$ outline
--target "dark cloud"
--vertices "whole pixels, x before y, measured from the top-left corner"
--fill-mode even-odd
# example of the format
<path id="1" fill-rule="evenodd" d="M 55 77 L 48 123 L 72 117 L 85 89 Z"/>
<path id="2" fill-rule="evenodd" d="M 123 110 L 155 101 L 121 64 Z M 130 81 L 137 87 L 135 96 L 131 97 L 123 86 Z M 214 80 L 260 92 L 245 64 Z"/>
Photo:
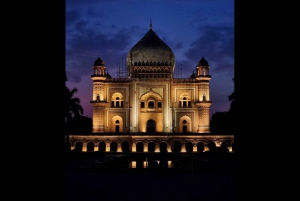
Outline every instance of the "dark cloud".
<path id="1" fill-rule="evenodd" d="M 122 29 L 115 33 L 108 34 L 104 33 L 97 33 L 92 29 L 86 29 L 86 30 L 76 37 L 72 38 L 74 39 L 70 41 L 70 44 L 71 48 L 81 50 L 88 50 L 92 52 L 94 51 L 97 52 L 102 52 L 109 51 L 113 53 L 116 51 L 119 51 L 127 47 L 129 43 L 131 36 L 130 31 L 126 29 Z"/>
<path id="2" fill-rule="evenodd" d="M 85 15 L 88 17 L 96 18 L 100 18 L 104 17 L 104 16 L 103 12 L 97 12 L 97 10 L 93 7 L 88 7 L 85 12 Z"/>
<path id="3" fill-rule="evenodd" d="M 88 26 L 89 22 L 90 21 L 84 20 L 80 20 L 73 25 L 75 25 L 75 29 L 77 32 L 81 32 L 85 31 L 87 26 Z"/>
<path id="4" fill-rule="evenodd" d="M 81 76 L 86 75 L 90 75 L 92 72 L 92 67 L 93 63 L 99 56 L 103 59 L 108 70 L 111 75 L 115 74 L 118 69 L 118 63 L 122 64 L 122 59 L 124 60 L 123 63 L 125 63 L 127 53 L 131 46 L 132 30 L 139 29 L 136 27 L 123 28 L 114 33 L 100 33 L 90 28 L 86 28 L 86 23 L 83 21 L 78 22 L 76 27 L 78 32 L 71 37 L 68 41 L 68 50 L 66 53 L 66 67 L 68 76 L 68 80 L 77 83 L 81 81 Z"/>
<path id="5" fill-rule="evenodd" d="M 220 27 L 206 26 L 201 29 L 201 33 L 199 38 L 194 41 L 188 51 L 186 51 L 185 56 L 192 61 L 198 62 L 203 56 L 207 60 L 212 69 L 215 73 L 219 72 L 223 72 L 229 70 L 233 71 L 234 47 L 234 31 L 233 27 Z M 215 64 L 212 68 L 211 64 Z"/>
<path id="6" fill-rule="evenodd" d="M 198 9 L 194 11 L 192 15 L 194 17 L 190 20 L 189 25 L 190 23 L 191 27 L 198 27 L 200 23 L 201 24 L 202 24 L 208 21 L 209 20 L 207 16 L 203 14 L 204 12 L 202 8 L 198 8 Z M 186 11 L 189 12 L 189 10 Z"/>
<path id="7" fill-rule="evenodd" d="M 90 75 L 92 71 L 93 62 L 96 60 L 98 55 L 95 52 L 94 54 L 88 51 L 80 50 L 74 50 L 72 49 L 66 52 L 66 69 L 68 80 L 69 81 L 73 81 L 71 82 L 77 83 L 81 82 L 81 77 L 84 75 Z"/>
<path id="8" fill-rule="evenodd" d="M 66 0 L 66 4 L 70 7 L 75 6 L 73 7 L 80 6 L 85 6 L 92 5 L 98 3 L 110 2 L 114 2 L 117 0 L 100 0 L 102 1 L 96 0 L 83 0 L 85 1 L 81 0 Z"/>
<path id="9" fill-rule="evenodd" d="M 174 71 L 174 77 L 177 78 L 189 78 L 195 70 L 196 64 L 191 62 L 187 60 L 180 60 L 176 59 L 176 63 Z"/>
<path id="10" fill-rule="evenodd" d="M 81 75 L 80 75 L 77 73 L 73 71 L 70 71 L 66 70 L 67 75 L 67 79 L 68 81 L 76 83 L 80 83 L 81 81 Z"/>
<path id="11" fill-rule="evenodd" d="M 183 43 L 182 42 L 179 42 L 175 43 L 175 45 L 173 47 L 174 50 L 178 50 L 182 48 L 183 47 Z"/>
<path id="12" fill-rule="evenodd" d="M 81 16 L 79 10 L 69 10 L 71 11 L 67 11 L 66 14 L 66 25 L 67 27 L 70 26 L 78 20 L 79 20 Z"/>

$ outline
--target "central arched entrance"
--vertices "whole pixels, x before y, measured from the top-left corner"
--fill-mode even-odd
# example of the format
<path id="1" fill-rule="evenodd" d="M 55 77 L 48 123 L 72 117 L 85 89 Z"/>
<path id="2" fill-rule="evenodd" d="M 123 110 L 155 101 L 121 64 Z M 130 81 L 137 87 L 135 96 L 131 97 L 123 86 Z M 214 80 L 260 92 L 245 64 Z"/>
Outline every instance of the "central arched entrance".
<path id="1" fill-rule="evenodd" d="M 147 121 L 147 133 L 155 133 L 156 129 L 156 122 L 155 121 L 150 119 L 150 120 Z"/>

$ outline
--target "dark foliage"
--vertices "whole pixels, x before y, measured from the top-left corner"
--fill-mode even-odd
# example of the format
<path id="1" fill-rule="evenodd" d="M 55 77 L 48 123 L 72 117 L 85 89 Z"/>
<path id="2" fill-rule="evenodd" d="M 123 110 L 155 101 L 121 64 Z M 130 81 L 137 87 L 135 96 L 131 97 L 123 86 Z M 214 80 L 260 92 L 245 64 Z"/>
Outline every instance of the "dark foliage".
<path id="1" fill-rule="evenodd" d="M 234 92 L 228 96 L 228 100 L 231 101 L 230 107 L 229 111 L 225 112 L 217 112 L 212 115 L 210 122 L 210 127 L 211 133 L 216 134 L 233 134 L 234 132 L 234 126 L 235 119 L 236 107 L 235 96 L 235 92 Z M 233 80 L 234 82 L 234 77 Z"/>
<path id="2" fill-rule="evenodd" d="M 84 116 L 75 116 L 67 123 L 68 133 L 71 134 L 90 134 L 92 131 L 92 119 L 88 117 Z"/>

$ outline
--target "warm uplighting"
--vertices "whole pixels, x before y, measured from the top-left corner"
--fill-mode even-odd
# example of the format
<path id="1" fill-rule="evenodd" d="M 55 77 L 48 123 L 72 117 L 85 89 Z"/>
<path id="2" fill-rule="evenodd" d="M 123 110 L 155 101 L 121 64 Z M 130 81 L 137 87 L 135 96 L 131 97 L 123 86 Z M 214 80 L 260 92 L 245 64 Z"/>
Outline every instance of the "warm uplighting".
<path id="1" fill-rule="evenodd" d="M 131 152 L 137 152 L 137 143 L 142 143 L 141 151 L 144 153 L 149 153 L 149 143 L 154 143 L 154 149 L 150 152 L 161 153 L 161 144 L 165 144 L 168 153 L 172 153 L 174 149 L 183 153 L 191 152 L 193 153 L 210 151 L 210 146 L 214 146 L 218 148 L 224 147 L 227 148 L 229 153 L 233 151 L 233 145 L 234 141 L 232 140 L 233 136 L 231 135 L 220 135 L 216 136 L 206 135 L 197 136 L 193 135 L 188 135 L 180 136 L 176 135 L 177 139 L 173 141 L 169 141 L 165 138 L 171 137 L 168 135 L 161 137 L 158 135 L 147 135 L 147 138 L 142 141 L 136 140 L 130 144 L 130 137 L 118 138 L 118 141 L 116 141 L 116 137 L 107 136 L 87 135 L 82 136 L 80 135 L 70 135 L 70 150 L 78 150 L 84 152 L 97 152 L 100 150 L 107 152 L 115 151 L 120 153 L 128 150 L 128 149 L 124 150 L 123 144 L 126 143 L 128 147 Z M 117 144 L 116 150 L 112 150 L 111 143 L 112 142 L 118 143 Z M 134 138 L 139 139 L 144 136 L 136 135 Z M 182 137 L 188 140 L 182 141 Z"/>
<path id="2" fill-rule="evenodd" d="M 129 165 L 130 168 L 136 168 L 136 161 L 132 161 Z"/>
<path id="3" fill-rule="evenodd" d="M 136 169 L 137 167 L 137 165 L 138 161 L 131 161 L 129 165 L 129 169 L 130 168 Z M 147 159 L 144 161 L 139 161 L 142 162 L 143 166 L 144 169 L 148 169 L 149 167 L 149 162 Z M 167 168 L 174 168 L 174 165 L 173 161 L 167 161 Z M 155 163 L 158 165 L 160 165 L 160 161 L 159 160 L 155 160 Z"/>
<path id="4" fill-rule="evenodd" d="M 173 162 L 172 161 L 168 161 L 168 168 L 173 168 Z"/>
<path id="5" fill-rule="evenodd" d="M 147 158 L 146 161 L 143 161 L 143 168 L 148 168 L 149 167 L 148 164 Z"/>

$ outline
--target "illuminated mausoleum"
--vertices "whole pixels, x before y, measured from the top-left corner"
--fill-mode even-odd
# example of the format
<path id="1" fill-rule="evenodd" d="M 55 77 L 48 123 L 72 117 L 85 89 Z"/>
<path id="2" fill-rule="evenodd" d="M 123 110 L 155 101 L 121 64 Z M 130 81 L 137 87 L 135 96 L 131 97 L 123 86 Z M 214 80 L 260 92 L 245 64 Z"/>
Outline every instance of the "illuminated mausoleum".
<path id="1" fill-rule="evenodd" d="M 93 110 L 93 123 L 92 134 L 86 135 L 70 135 L 71 150 L 79 147 L 82 151 L 123 152 L 159 152 L 163 151 L 172 152 L 203 152 L 218 147 L 226 147 L 231 153 L 233 150 L 234 137 L 230 134 L 226 135 L 214 135 L 210 133 L 210 109 L 212 102 L 210 94 L 210 84 L 211 76 L 209 72 L 210 67 L 205 58 L 199 58 L 199 62 L 195 64 L 195 68 L 190 77 L 186 78 L 175 78 L 174 73 L 176 61 L 174 53 L 168 45 L 156 34 L 152 28 L 152 23 L 150 23 L 150 29 L 129 51 L 126 58 L 127 76 L 123 77 L 113 78 L 108 72 L 105 65 L 105 61 L 100 57 L 95 60 L 91 77 L 93 84 L 93 91 L 91 103 Z"/>

